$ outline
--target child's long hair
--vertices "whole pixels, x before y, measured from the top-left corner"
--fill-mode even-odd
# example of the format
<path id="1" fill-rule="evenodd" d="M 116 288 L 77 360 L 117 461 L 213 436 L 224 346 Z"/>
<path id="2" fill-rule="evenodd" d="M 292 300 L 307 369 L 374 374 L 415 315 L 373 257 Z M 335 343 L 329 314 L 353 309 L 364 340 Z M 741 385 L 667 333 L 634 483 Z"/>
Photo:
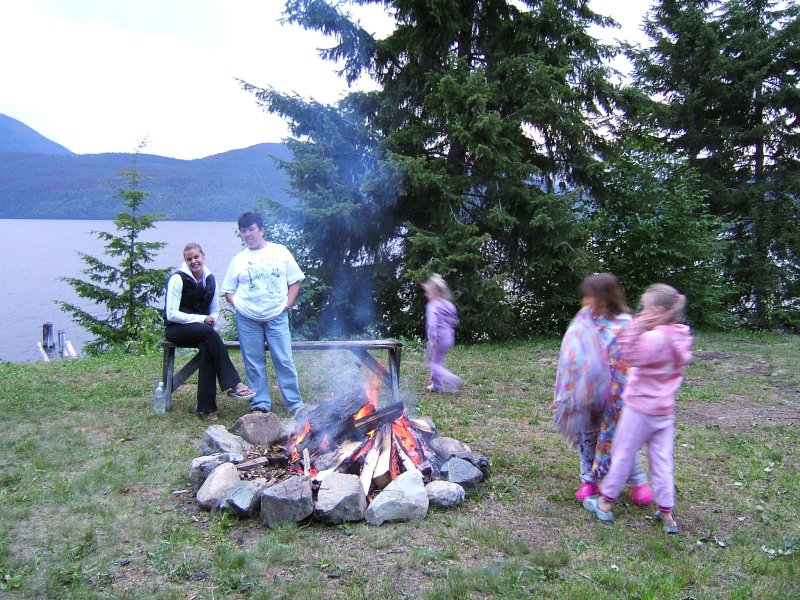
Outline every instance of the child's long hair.
<path id="1" fill-rule="evenodd" d="M 436 296 L 443 298 L 447 300 L 451 300 L 452 296 L 451 292 L 447 284 L 441 276 L 435 272 L 427 281 L 422 284 L 422 288 L 427 292 L 429 292 Z"/>
<path id="2" fill-rule="evenodd" d="M 598 317 L 613 317 L 620 314 L 629 312 L 626 302 L 624 292 L 617 277 L 611 273 L 597 273 L 584 279 L 579 286 L 578 290 L 582 297 L 590 297 L 594 299 L 593 314 Z"/>
<path id="3" fill-rule="evenodd" d="M 647 287 L 642 296 L 642 304 L 651 307 L 664 309 L 664 313 L 661 322 L 665 324 L 682 323 L 684 320 L 684 313 L 687 302 L 686 297 L 671 286 L 666 284 L 654 284 Z"/>

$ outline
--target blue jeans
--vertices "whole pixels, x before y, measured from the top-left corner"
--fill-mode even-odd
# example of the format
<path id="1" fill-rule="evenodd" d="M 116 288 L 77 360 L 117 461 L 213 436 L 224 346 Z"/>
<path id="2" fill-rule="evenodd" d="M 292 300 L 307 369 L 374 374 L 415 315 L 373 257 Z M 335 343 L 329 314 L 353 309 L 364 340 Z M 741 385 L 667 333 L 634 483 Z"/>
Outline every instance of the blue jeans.
<path id="1" fill-rule="evenodd" d="M 250 319 L 237 312 L 236 322 L 247 382 L 256 395 L 251 401 L 251 409 L 271 409 L 271 403 L 266 366 L 266 343 L 269 348 L 269 352 L 278 383 L 286 408 L 293 413 L 303 407 L 303 402 L 300 394 L 297 373 L 292 357 L 291 338 L 287 312 L 269 321 L 263 322 Z"/>

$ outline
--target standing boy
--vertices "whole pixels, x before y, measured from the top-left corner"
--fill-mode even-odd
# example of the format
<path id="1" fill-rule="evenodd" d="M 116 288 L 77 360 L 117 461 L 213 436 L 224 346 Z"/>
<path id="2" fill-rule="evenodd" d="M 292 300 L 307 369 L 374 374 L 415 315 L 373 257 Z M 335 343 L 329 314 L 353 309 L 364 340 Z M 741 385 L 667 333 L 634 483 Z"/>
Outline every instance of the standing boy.
<path id="1" fill-rule="evenodd" d="M 304 275 L 289 250 L 284 245 L 268 242 L 264 238 L 263 218 L 255 212 L 245 212 L 238 219 L 239 231 L 247 247 L 232 259 L 221 288 L 227 299 L 235 309 L 238 334 L 247 380 L 256 396 L 251 400 L 251 412 L 269 412 L 271 404 L 266 368 L 266 342 L 280 389 L 287 409 L 296 415 L 304 408 L 299 389 L 297 373 L 292 356 L 288 312 L 297 298 Z"/>

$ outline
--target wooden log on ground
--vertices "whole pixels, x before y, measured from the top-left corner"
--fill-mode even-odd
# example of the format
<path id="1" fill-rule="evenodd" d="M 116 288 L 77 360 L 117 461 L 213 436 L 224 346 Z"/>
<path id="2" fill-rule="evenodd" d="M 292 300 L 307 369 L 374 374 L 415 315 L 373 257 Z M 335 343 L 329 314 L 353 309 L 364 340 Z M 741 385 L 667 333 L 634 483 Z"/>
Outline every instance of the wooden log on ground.
<path id="1" fill-rule="evenodd" d="M 236 465 L 236 468 L 241 471 L 245 471 L 262 467 L 270 464 L 270 459 L 265 456 L 243 462 Z"/>

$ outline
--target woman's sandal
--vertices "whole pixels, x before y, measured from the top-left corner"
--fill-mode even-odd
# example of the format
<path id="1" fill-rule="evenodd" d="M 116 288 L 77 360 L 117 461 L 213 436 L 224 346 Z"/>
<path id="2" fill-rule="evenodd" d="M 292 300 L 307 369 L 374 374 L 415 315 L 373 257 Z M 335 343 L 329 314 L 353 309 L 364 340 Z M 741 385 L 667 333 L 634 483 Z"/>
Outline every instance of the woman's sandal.
<path id="1" fill-rule="evenodd" d="M 673 524 L 665 524 L 661 518 L 661 511 L 659 510 L 654 514 L 653 521 L 655 523 L 661 522 L 663 526 L 663 531 L 668 534 L 675 534 L 679 533 L 679 527 L 677 521 L 673 518 Z"/>
<path id="2" fill-rule="evenodd" d="M 255 397 L 255 393 L 251 391 L 248 387 L 244 386 L 238 389 L 232 389 L 227 393 L 228 397 L 239 400 L 249 400 Z"/>

